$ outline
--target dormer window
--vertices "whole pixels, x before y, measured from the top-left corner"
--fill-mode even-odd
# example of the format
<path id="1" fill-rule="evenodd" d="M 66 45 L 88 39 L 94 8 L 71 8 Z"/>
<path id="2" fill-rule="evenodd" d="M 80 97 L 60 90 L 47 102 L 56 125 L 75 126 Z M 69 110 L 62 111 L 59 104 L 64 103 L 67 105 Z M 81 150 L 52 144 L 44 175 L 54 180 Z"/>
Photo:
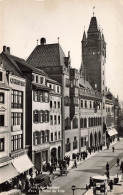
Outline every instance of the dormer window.
<path id="1" fill-rule="evenodd" d="M 38 83 L 38 76 L 36 74 L 36 83 Z"/>
<path id="2" fill-rule="evenodd" d="M 3 80 L 3 72 L 0 72 L 0 82 L 4 81 Z"/>
<path id="3" fill-rule="evenodd" d="M 44 84 L 43 83 L 44 78 L 42 77 L 40 77 L 40 84 Z"/>

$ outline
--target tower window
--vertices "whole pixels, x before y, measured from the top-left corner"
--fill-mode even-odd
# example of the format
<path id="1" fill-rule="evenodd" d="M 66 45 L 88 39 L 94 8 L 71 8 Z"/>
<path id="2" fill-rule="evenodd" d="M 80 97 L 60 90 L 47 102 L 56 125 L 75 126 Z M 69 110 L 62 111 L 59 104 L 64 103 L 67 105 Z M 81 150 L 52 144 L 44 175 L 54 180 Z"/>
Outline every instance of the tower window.
<path id="1" fill-rule="evenodd" d="M 0 82 L 4 81 L 3 80 L 3 74 L 4 73 L 0 72 Z"/>
<path id="2" fill-rule="evenodd" d="M 4 93 L 0 93 L 0 103 L 4 103 Z"/>

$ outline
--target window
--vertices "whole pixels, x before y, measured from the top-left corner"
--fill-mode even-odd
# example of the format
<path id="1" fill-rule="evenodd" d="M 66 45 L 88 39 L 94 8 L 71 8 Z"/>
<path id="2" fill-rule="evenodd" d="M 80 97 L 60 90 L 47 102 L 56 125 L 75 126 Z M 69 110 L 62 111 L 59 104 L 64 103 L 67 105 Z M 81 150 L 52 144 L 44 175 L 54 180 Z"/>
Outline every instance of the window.
<path id="1" fill-rule="evenodd" d="M 34 116 L 34 123 L 37 123 L 38 121 L 38 111 L 36 109 L 34 112 L 33 110 Z"/>
<path id="2" fill-rule="evenodd" d="M 0 103 L 4 103 L 4 93 L 0 93 Z"/>
<path id="3" fill-rule="evenodd" d="M 83 108 L 83 100 L 81 100 L 81 108 Z"/>
<path id="4" fill-rule="evenodd" d="M 44 84 L 43 83 L 44 78 L 42 77 L 40 77 L 40 84 Z"/>
<path id="5" fill-rule="evenodd" d="M 12 103 L 11 104 L 12 108 L 22 108 L 23 106 L 23 92 L 14 90 L 12 90 L 12 95 L 11 93 L 12 97 Z"/>
<path id="6" fill-rule="evenodd" d="M 42 102 L 43 102 L 43 93 L 41 92 L 39 92 L 39 101 Z"/>
<path id="7" fill-rule="evenodd" d="M 81 118 L 80 121 L 80 128 L 83 128 L 84 126 L 83 118 Z"/>
<path id="8" fill-rule="evenodd" d="M 81 137 L 81 147 L 85 146 L 84 145 L 83 137 Z"/>
<path id="9" fill-rule="evenodd" d="M 4 115 L 0 115 L 0 126 L 4 126 Z"/>
<path id="10" fill-rule="evenodd" d="M 37 102 L 38 100 L 38 91 L 34 91 L 33 94 L 34 92 L 34 101 Z"/>
<path id="11" fill-rule="evenodd" d="M 49 83 L 49 88 L 53 89 L 52 88 L 52 85 L 50 84 Z"/>
<path id="12" fill-rule="evenodd" d="M 58 102 L 58 108 L 60 108 L 60 102 Z"/>
<path id="13" fill-rule="evenodd" d="M 85 101 L 85 108 L 87 108 L 87 101 Z"/>
<path id="14" fill-rule="evenodd" d="M 57 119 L 55 114 L 54 119 L 54 125 L 58 124 L 57 123 Z"/>
<path id="15" fill-rule="evenodd" d="M 71 129 L 71 121 L 69 117 L 68 116 L 65 120 L 65 130 L 70 129 Z"/>
<path id="16" fill-rule="evenodd" d="M 60 130 L 58 133 L 58 139 L 60 139 Z"/>
<path id="17" fill-rule="evenodd" d="M 65 148 L 66 152 L 69 152 L 71 149 L 70 140 L 71 139 L 67 138 L 66 143 L 66 147 Z"/>
<path id="18" fill-rule="evenodd" d="M 36 83 L 38 83 L 38 76 L 36 74 Z"/>
<path id="19" fill-rule="evenodd" d="M 53 125 L 53 117 L 54 116 L 50 115 L 50 125 Z"/>
<path id="20" fill-rule="evenodd" d="M 58 116 L 58 124 L 60 124 L 60 116 Z"/>
<path id="21" fill-rule="evenodd" d="M 84 144 L 86 147 L 86 137 L 84 137 Z"/>
<path id="22" fill-rule="evenodd" d="M 3 72 L 0 72 L 0 82 L 4 81 L 3 80 Z"/>
<path id="23" fill-rule="evenodd" d="M 78 128 L 78 119 L 75 117 L 73 120 L 73 129 Z"/>
<path id="24" fill-rule="evenodd" d="M 52 108 L 52 101 L 50 101 L 50 108 Z"/>
<path id="25" fill-rule="evenodd" d="M 44 142 L 44 131 L 41 131 L 41 133 L 40 131 L 41 136 L 40 140 L 41 138 L 41 144 L 45 143 Z"/>
<path id="26" fill-rule="evenodd" d="M 67 139 L 67 144 L 71 143 L 70 142 L 70 139 L 68 137 Z"/>
<path id="27" fill-rule="evenodd" d="M 55 132 L 55 140 L 57 140 L 57 132 Z"/>
<path id="28" fill-rule="evenodd" d="M 56 101 L 54 101 L 54 108 L 56 108 Z"/>
<path id="29" fill-rule="evenodd" d="M 90 100 L 90 108 L 92 108 L 92 102 Z"/>
<path id="30" fill-rule="evenodd" d="M 24 135 L 21 134 L 17 135 L 11 136 L 11 150 L 13 151 L 18 150 L 23 148 L 23 136 Z"/>
<path id="31" fill-rule="evenodd" d="M 49 122 L 49 111 L 45 111 L 45 122 Z"/>
<path id="32" fill-rule="evenodd" d="M 41 123 L 44 122 L 44 115 L 43 111 L 40 111 L 40 121 Z"/>
<path id="33" fill-rule="evenodd" d="M 48 93 L 45 92 L 45 102 L 49 102 L 49 97 Z"/>
<path id="34" fill-rule="evenodd" d="M 51 133 L 51 141 L 53 141 L 53 133 Z"/>
<path id="35" fill-rule="evenodd" d="M 11 113 L 11 124 L 12 126 L 17 125 L 21 125 L 22 127 L 22 117 L 23 117 L 22 113 Z"/>
<path id="36" fill-rule="evenodd" d="M 70 85 L 70 80 L 66 78 L 66 87 L 69 87 Z"/>
<path id="37" fill-rule="evenodd" d="M 59 86 L 57 86 L 57 91 L 59 94 Z"/>
<path id="38" fill-rule="evenodd" d="M 49 140 L 49 130 L 46 130 L 45 133 L 45 142 L 48 142 Z"/>
<path id="39" fill-rule="evenodd" d="M 77 149 L 77 137 L 75 135 L 73 143 L 73 150 L 76 149 Z"/>
<path id="40" fill-rule="evenodd" d="M 4 151 L 4 138 L 0 138 L 0 152 Z"/>

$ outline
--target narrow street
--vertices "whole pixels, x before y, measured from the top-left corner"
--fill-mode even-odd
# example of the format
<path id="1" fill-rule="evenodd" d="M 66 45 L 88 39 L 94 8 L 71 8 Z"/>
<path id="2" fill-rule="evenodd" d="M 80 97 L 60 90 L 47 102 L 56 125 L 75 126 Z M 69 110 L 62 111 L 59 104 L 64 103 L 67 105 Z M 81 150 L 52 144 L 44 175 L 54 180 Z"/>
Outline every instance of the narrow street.
<path id="1" fill-rule="evenodd" d="M 106 171 L 105 166 L 107 162 L 109 163 L 110 167 L 111 168 L 116 162 L 117 157 L 121 158 L 123 155 L 123 140 L 115 144 L 115 150 L 114 154 L 112 151 L 112 147 L 109 148 L 109 150 L 105 150 L 96 154 L 96 155 L 91 158 L 87 160 L 81 164 L 76 168 L 72 169 L 66 177 L 65 175 L 57 177 L 52 183 L 52 189 L 49 189 L 44 192 L 40 193 L 45 195 L 50 193 L 53 194 L 68 194 L 66 195 L 72 194 L 71 186 L 75 184 L 76 188 L 82 188 L 80 189 L 76 189 L 75 191 L 75 195 L 79 195 L 84 193 L 86 191 L 85 186 L 86 188 L 86 184 L 89 184 L 89 179 L 91 176 L 98 175 L 98 174 L 103 175 L 105 172 Z"/>

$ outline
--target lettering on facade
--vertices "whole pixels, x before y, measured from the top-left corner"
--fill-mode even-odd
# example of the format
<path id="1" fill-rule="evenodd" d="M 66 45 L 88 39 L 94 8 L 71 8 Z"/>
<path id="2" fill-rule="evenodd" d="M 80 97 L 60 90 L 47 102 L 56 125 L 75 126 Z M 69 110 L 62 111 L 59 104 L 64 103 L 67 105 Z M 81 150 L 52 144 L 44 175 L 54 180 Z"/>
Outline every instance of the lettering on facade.
<path id="1" fill-rule="evenodd" d="M 25 86 L 25 82 L 23 82 L 19 80 L 12 78 L 10 78 L 10 82 L 17 85 L 24 86 Z"/>

